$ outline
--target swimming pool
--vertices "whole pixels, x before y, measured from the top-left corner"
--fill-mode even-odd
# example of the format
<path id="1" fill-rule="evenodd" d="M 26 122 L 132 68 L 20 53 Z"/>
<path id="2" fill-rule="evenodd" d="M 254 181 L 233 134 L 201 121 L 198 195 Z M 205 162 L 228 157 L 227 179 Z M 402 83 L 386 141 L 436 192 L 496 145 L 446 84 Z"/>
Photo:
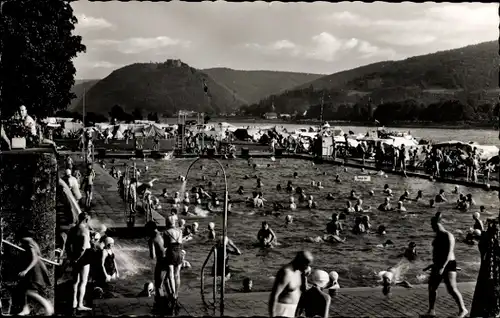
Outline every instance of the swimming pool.
<path id="1" fill-rule="evenodd" d="M 454 209 L 458 195 L 451 195 L 454 185 L 438 183 L 416 178 L 404 178 L 395 175 L 383 176 L 371 176 L 371 181 L 355 181 L 353 177 L 364 174 L 359 170 L 327 164 L 319 165 L 306 160 L 286 159 L 253 159 L 258 166 L 256 170 L 243 159 L 221 161 L 227 172 L 230 195 L 233 201 L 232 210 L 243 214 L 232 213 L 228 220 L 228 235 L 242 251 L 242 256 L 231 256 L 230 263 L 232 277 L 227 284 L 227 292 L 240 290 L 245 276 L 253 280 L 255 290 L 266 291 L 272 287 L 273 277 L 281 266 L 291 260 L 298 250 L 309 249 L 315 257 L 313 267 L 340 273 L 339 283 L 343 287 L 371 286 L 377 284 L 376 273 L 398 263 L 404 250 L 411 240 L 417 244 L 418 257 L 405 277 L 410 283 L 425 283 L 422 270 L 431 263 L 431 243 L 433 235 L 430 225 L 430 217 L 440 210 L 443 214 L 443 224 L 456 238 L 456 254 L 458 265 L 463 270 L 458 273 L 458 281 L 475 281 L 481 261 L 477 247 L 462 243 L 464 232 L 473 225 L 471 214 L 479 210 L 481 204 L 487 208 L 481 219 L 496 216 L 497 192 L 473 188 L 460 188 L 463 193 L 471 193 L 477 204 L 466 213 Z M 146 238 L 133 240 L 116 239 L 118 265 L 122 270 L 122 279 L 116 284 L 116 291 L 123 296 L 137 295 L 145 281 L 152 281 L 154 261 L 149 260 Z M 340 236 L 348 238 L 344 244 L 319 243 L 307 242 L 306 237 L 322 236 L 333 212 L 340 212 L 344 207 L 352 188 L 362 195 L 364 206 L 373 206 L 371 211 L 363 214 L 369 215 L 374 230 L 383 223 L 387 228 L 387 235 L 381 236 L 374 234 L 355 235 L 350 233 L 356 214 L 349 214 L 344 222 L 344 233 Z M 192 269 L 182 271 L 182 292 L 198 292 L 200 284 L 200 269 L 212 245 L 207 240 L 205 230 L 209 222 L 215 222 L 217 231 L 221 231 L 222 215 L 210 215 L 205 218 L 186 218 L 187 224 L 199 222 L 201 231 L 195 239 L 185 244 L 187 259 L 192 265 Z M 158 178 L 152 193 L 159 197 L 162 189 L 166 187 L 170 196 L 182 187 L 177 177 L 184 174 L 194 159 L 175 159 L 170 161 L 137 161 L 137 167 L 142 171 L 141 182 Z M 288 207 L 290 193 L 275 190 L 278 183 L 284 188 L 289 180 L 304 189 L 306 194 L 313 195 L 319 206 L 311 211 L 298 202 L 298 196 L 294 194 L 298 207 L 295 211 L 282 211 L 280 216 L 265 216 L 260 213 L 273 211 L 272 202 L 279 202 Z M 187 192 L 194 186 L 204 185 L 207 190 L 209 181 L 214 183 L 212 190 L 223 194 L 223 178 L 216 175 L 218 167 L 214 161 L 200 160 L 191 170 L 187 184 Z M 414 214 L 401 214 L 397 212 L 381 212 L 375 209 L 385 199 L 382 190 L 386 182 L 394 190 L 393 205 L 406 188 L 413 199 L 419 189 L 423 191 L 424 200 L 405 204 L 408 210 Z M 263 250 L 254 246 L 262 221 L 267 221 L 275 232 L 281 245 L 273 249 Z M 242 201 L 256 189 L 255 175 L 262 180 L 263 186 L 260 190 L 267 201 L 264 209 L 250 208 Z M 444 189 L 450 202 L 428 209 L 429 199 L 433 198 L 440 189 Z M 283 220 L 288 213 L 294 217 L 294 223 L 286 229 Z M 161 199 L 162 205 L 161 213 L 166 215 L 172 207 Z M 311 181 L 321 181 L 324 188 L 320 189 L 311 186 Z M 395 243 L 392 247 L 380 247 L 388 238 Z M 245 195 L 237 195 L 238 186 L 244 186 Z M 327 193 L 332 193 L 336 198 L 332 201 L 326 200 Z M 334 182 L 336 173 L 344 181 L 339 184 Z M 116 160 L 114 165 L 121 166 L 126 160 Z M 374 190 L 375 196 L 369 196 L 369 190 Z M 298 172 L 298 178 L 293 179 L 293 172 Z M 112 165 L 108 160 L 107 165 L 109 169 Z M 150 170 L 144 172 L 146 164 Z M 207 290 L 212 282 L 209 278 Z M 251 179 L 244 179 L 245 174 Z"/>

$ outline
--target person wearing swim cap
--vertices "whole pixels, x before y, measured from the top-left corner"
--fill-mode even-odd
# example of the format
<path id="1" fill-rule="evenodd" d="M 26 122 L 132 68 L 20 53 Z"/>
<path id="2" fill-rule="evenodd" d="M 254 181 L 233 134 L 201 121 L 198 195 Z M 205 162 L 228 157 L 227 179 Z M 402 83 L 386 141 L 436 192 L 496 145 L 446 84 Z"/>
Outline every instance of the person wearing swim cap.
<path id="1" fill-rule="evenodd" d="M 328 289 L 329 295 L 332 297 L 336 296 L 338 291 L 340 288 L 340 286 L 338 282 L 339 275 L 336 271 L 332 271 L 328 274 L 329 276 L 329 282 L 325 288 Z"/>
<path id="2" fill-rule="evenodd" d="M 482 232 L 484 231 L 484 227 L 483 223 L 480 219 L 480 213 L 478 212 L 474 212 L 476 213 L 473 213 L 474 226 L 473 227 L 474 230 L 478 230 Z"/>
<path id="3" fill-rule="evenodd" d="M 313 262 L 313 255 L 308 251 L 300 251 L 290 263 L 282 267 L 275 276 L 275 279 L 268 303 L 269 317 L 281 317 L 292 318 L 296 317 L 296 310 L 302 293 L 305 292 L 306 286 L 306 280 L 305 276 L 308 268 Z"/>
<path id="4" fill-rule="evenodd" d="M 208 227 L 208 231 L 209 231 L 208 235 L 208 239 L 211 240 L 215 240 L 216 238 L 215 227 L 215 223 L 213 222 L 209 222 Z"/>
<path id="5" fill-rule="evenodd" d="M 459 308 L 458 318 L 462 318 L 466 316 L 468 312 L 464 304 L 463 298 L 458 289 L 456 284 L 457 268 L 457 264 L 454 251 L 455 243 L 455 239 L 453 235 L 445 229 L 441 222 L 441 213 L 437 211 L 436 215 L 431 218 L 431 225 L 433 230 L 436 234 L 433 244 L 433 264 L 424 269 L 424 271 L 431 269 L 431 273 L 429 279 L 429 309 L 427 313 L 428 316 L 435 316 L 435 310 L 434 308 L 437 295 L 437 290 L 442 280 L 444 279 L 448 292 L 453 298 Z"/>
<path id="6" fill-rule="evenodd" d="M 328 318 L 329 314 L 329 309 L 331 301 L 331 297 L 322 290 L 330 283 L 330 277 L 326 271 L 314 269 L 307 277 L 307 282 L 313 286 L 303 293 L 300 298 L 297 308 L 297 313 L 300 317 L 304 312 L 306 317 L 319 317 Z"/>
<path id="7" fill-rule="evenodd" d="M 119 278 L 119 274 L 118 269 L 116 264 L 115 255 L 113 250 L 114 244 L 113 238 L 106 236 L 105 238 L 101 238 L 101 244 L 102 248 L 97 251 L 95 268 L 93 265 L 92 271 L 95 287 L 99 289 L 107 298 L 112 296 L 109 283 Z"/>
<path id="8" fill-rule="evenodd" d="M 380 204 L 378 208 L 378 210 L 383 211 L 392 211 L 393 209 L 390 203 L 390 197 L 386 197 L 384 200 L 384 203 Z"/>

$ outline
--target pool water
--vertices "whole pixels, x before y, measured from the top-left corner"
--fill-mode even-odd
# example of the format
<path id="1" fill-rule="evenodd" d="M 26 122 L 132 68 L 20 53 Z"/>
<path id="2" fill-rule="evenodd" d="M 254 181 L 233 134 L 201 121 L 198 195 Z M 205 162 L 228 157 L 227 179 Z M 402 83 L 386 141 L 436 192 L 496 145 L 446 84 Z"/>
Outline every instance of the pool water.
<path id="1" fill-rule="evenodd" d="M 397 175 L 381 176 L 371 176 L 371 181 L 355 181 L 353 177 L 364 174 L 358 169 L 348 168 L 327 164 L 318 165 L 306 160 L 284 159 L 253 159 L 258 166 L 256 170 L 245 160 L 231 160 L 221 161 L 226 169 L 233 211 L 228 220 L 228 235 L 242 251 L 242 256 L 230 256 L 231 278 L 227 284 L 227 292 L 239 291 L 242 287 L 242 280 L 248 276 L 254 281 L 254 290 L 267 291 L 271 289 L 274 276 L 281 266 L 291 261 L 297 251 L 310 250 L 315 257 L 313 267 L 340 273 L 339 283 L 343 287 L 372 286 L 378 284 L 376 273 L 398 263 L 409 242 L 414 241 L 417 245 L 418 258 L 403 278 L 414 284 L 427 282 L 421 270 L 431 263 L 431 245 L 433 234 L 430 224 L 430 217 L 438 211 L 443 212 L 443 224 L 456 238 L 456 256 L 458 264 L 462 269 L 458 274 L 458 281 L 471 281 L 476 279 L 480 264 L 478 248 L 463 243 L 464 234 L 473 224 L 472 213 L 478 211 L 481 204 L 487 208 L 481 219 L 496 217 L 497 191 L 460 187 L 464 194 L 471 193 L 477 204 L 466 213 L 455 209 L 457 195 L 450 194 L 455 185 L 438 183 L 416 178 L 403 178 Z M 152 281 L 154 261 L 150 260 L 147 245 L 147 239 L 126 240 L 116 239 L 118 265 L 121 269 L 122 279 L 116 285 L 116 291 L 123 296 L 137 295 L 146 281 Z M 370 216 L 373 230 L 383 224 L 388 229 L 385 237 L 374 234 L 355 235 L 350 232 L 356 215 L 351 213 L 344 222 L 344 233 L 340 234 L 348 240 L 342 244 L 308 242 L 305 238 L 323 235 L 333 212 L 342 212 L 352 188 L 363 197 L 363 205 L 373 207 L 370 212 L 362 213 Z M 217 231 L 221 231 L 222 216 L 210 214 L 206 218 L 186 217 L 187 224 L 199 222 L 201 230 L 193 240 L 185 244 L 186 258 L 192 265 L 192 269 L 183 270 L 181 274 L 182 285 L 181 292 L 198 292 L 200 287 L 200 270 L 212 245 L 208 240 L 206 229 L 209 222 L 215 222 Z M 179 175 L 184 175 L 193 159 L 175 159 L 170 161 L 135 161 L 142 173 L 140 180 L 144 182 L 158 177 L 152 192 L 159 197 L 162 189 L 167 188 L 170 196 L 181 188 L 182 182 L 177 179 Z M 219 169 L 215 161 L 201 160 L 194 165 L 189 174 L 186 188 L 188 192 L 193 186 L 203 185 L 223 197 L 223 177 L 215 174 Z M 298 207 L 296 211 L 283 210 L 279 216 L 262 214 L 273 211 L 272 202 L 280 202 L 287 208 L 290 195 L 285 190 L 277 191 L 276 186 L 279 182 L 284 190 L 289 179 L 296 186 L 302 187 L 307 195 L 312 194 L 319 207 L 311 211 L 298 201 L 298 195 L 294 194 Z M 418 190 L 423 190 L 424 200 L 406 203 L 407 210 L 415 214 L 401 214 L 397 212 L 380 212 L 376 208 L 385 198 L 382 190 L 385 183 L 390 184 L 394 195 L 391 203 L 395 204 L 406 188 L 414 199 Z M 281 245 L 267 250 L 255 247 L 256 237 L 263 221 L 267 221 L 275 232 Z M 266 206 L 261 209 L 249 208 L 243 200 L 257 190 L 255 175 L 261 178 Z M 428 202 L 443 188 L 450 202 L 429 209 Z M 171 209 L 171 205 L 161 198 L 162 206 L 160 213 L 167 215 Z M 286 228 L 284 220 L 287 213 L 293 216 L 295 222 Z M 324 188 L 320 189 L 311 186 L 311 181 L 321 181 Z M 380 247 L 388 238 L 395 243 L 392 247 Z M 245 195 L 237 195 L 238 186 L 244 186 Z M 334 182 L 335 174 L 339 174 L 343 182 L 339 184 Z M 333 193 L 335 201 L 325 200 L 328 193 Z M 211 290 L 211 279 L 207 276 L 207 291 Z M 114 165 L 121 166 L 126 160 L 116 160 Z M 207 187 L 210 180 L 215 184 L 211 188 Z M 369 196 L 369 190 L 374 190 L 375 196 Z M 298 178 L 293 179 L 293 172 L 298 172 Z M 150 171 L 143 171 L 147 164 Z M 251 179 L 243 179 L 246 174 Z"/>

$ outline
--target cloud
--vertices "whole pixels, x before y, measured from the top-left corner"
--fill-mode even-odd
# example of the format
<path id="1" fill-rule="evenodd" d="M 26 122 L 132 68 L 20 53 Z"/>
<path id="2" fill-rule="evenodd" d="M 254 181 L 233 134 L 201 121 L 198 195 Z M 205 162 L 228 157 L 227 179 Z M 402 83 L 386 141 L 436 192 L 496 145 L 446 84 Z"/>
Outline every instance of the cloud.
<path id="1" fill-rule="evenodd" d="M 322 32 L 313 36 L 308 44 L 304 45 L 299 45 L 288 40 L 281 40 L 265 45 L 254 43 L 245 44 L 245 47 L 261 52 L 261 53 L 274 55 L 287 54 L 291 56 L 299 57 L 306 59 L 327 62 L 331 62 L 337 60 L 339 56 L 347 54 L 356 54 L 361 58 L 379 57 L 392 59 L 396 54 L 395 50 L 381 48 L 366 41 L 355 38 L 347 39 L 338 38 L 327 32 Z"/>
<path id="2" fill-rule="evenodd" d="M 376 19 L 354 13 L 348 11 L 336 12 L 324 15 L 318 19 L 334 25 L 364 30 L 363 32 L 373 34 L 373 38 L 389 44 L 401 46 L 416 46 L 425 45 L 439 40 L 449 42 L 459 41 L 461 44 L 460 38 L 468 37 L 470 41 L 471 33 L 476 38 L 476 42 L 488 41 L 498 36 L 498 11 L 492 6 L 470 7 L 462 4 L 458 5 L 443 4 L 430 7 L 415 13 L 414 17 L 408 19 L 402 14 L 400 18 Z"/>
<path id="3" fill-rule="evenodd" d="M 126 40 L 109 40 L 104 39 L 92 41 L 97 46 L 104 47 L 108 47 L 114 50 L 116 50 L 124 54 L 136 54 L 148 51 L 174 46 L 189 47 L 191 43 L 190 41 L 175 39 L 165 36 L 158 36 L 160 37 L 147 38 L 139 37 L 126 39 Z"/>
<path id="4" fill-rule="evenodd" d="M 97 18 L 89 16 L 87 16 L 84 14 L 79 14 L 81 15 L 77 15 L 77 18 L 78 22 L 76 26 L 80 29 L 91 29 L 96 30 L 100 29 L 113 28 L 112 24 L 106 20 L 102 18 Z"/>
<path id="5" fill-rule="evenodd" d="M 116 64 L 105 61 L 100 61 L 93 63 L 92 68 L 116 68 L 121 66 L 121 65 Z"/>

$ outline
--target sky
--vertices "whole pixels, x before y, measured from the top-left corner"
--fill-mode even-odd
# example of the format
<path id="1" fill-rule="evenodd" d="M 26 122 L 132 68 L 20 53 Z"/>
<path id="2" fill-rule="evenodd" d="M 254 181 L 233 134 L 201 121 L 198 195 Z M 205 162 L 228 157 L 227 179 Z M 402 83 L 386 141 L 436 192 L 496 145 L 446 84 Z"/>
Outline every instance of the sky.
<path id="1" fill-rule="evenodd" d="M 252 2 L 232 3 L 219 1 L 192 3 L 176 1 L 170 2 L 122 2 L 118 1 L 102 2 L 77 1 L 72 4 L 78 23 L 74 32 L 82 37 L 87 49 L 86 53 L 80 53 L 74 61 L 77 79 L 103 79 L 114 70 L 129 64 L 141 62 L 163 62 L 169 59 L 179 59 L 197 69 L 223 67 L 241 70 L 269 70 L 329 74 L 384 60 L 396 60 L 498 39 L 499 25 L 498 4 L 466 3 L 383 3 L 342 2 L 338 3 L 318 2 L 312 3 Z"/>

